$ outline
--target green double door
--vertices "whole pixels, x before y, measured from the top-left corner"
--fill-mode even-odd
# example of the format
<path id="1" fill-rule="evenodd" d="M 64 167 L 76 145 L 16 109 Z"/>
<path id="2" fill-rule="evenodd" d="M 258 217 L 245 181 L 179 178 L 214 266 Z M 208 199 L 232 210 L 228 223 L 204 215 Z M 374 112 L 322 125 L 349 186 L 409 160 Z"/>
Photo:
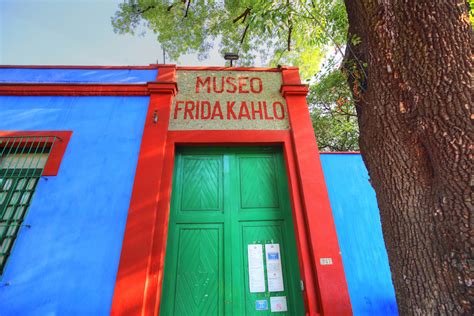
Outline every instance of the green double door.
<path id="1" fill-rule="evenodd" d="M 281 151 L 273 147 L 232 148 L 224 147 L 208 148 L 178 148 L 175 163 L 169 226 L 160 315 L 304 315 L 304 310 L 295 238 L 284 163 Z"/>

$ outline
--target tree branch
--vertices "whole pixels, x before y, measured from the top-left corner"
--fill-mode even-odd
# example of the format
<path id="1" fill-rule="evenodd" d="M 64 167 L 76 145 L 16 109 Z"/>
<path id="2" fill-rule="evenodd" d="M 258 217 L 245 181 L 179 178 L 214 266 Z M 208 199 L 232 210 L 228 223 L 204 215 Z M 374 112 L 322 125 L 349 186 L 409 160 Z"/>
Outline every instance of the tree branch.
<path id="1" fill-rule="evenodd" d="M 292 30 L 293 26 L 291 24 L 289 27 L 288 38 L 287 43 L 287 47 L 288 51 L 291 51 L 291 40 Z"/>
<path id="2" fill-rule="evenodd" d="M 188 1 L 184 17 L 182 18 L 186 18 L 188 14 L 189 9 L 191 2 L 191 0 L 188 0 Z"/>
<path id="3" fill-rule="evenodd" d="M 293 26 L 292 21 L 291 7 L 290 0 L 287 0 L 288 19 L 289 30 L 288 34 L 287 47 L 288 51 L 291 51 L 291 40 L 292 30 Z"/>
<path id="4" fill-rule="evenodd" d="M 172 8 L 176 5 L 180 3 L 184 3 L 182 4 L 186 3 L 186 0 L 182 0 L 178 1 L 174 3 L 167 7 L 167 10 L 168 12 L 171 11 Z"/>
<path id="5" fill-rule="evenodd" d="M 141 14 L 145 13 L 150 10 L 155 8 L 154 4 L 149 6 L 143 9 L 139 10 L 138 10 L 135 12 L 134 13 L 138 15 L 143 15 Z M 135 11 L 136 8 L 137 10 L 139 6 L 138 5 L 134 5 L 132 6 Z"/>
<path id="6" fill-rule="evenodd" d="M 367 78 L 367 74 L 364 68 L 362 63 L 354 53 L 350 44 L 350 40 L 348 38 L 347 44 L 348 48 L 353 54 L 352 54 L 359 65 L 359 67 L 363 73 L 365 78 Z M 303 6 L 310 18 L 312 20 L 324 30 L 325 29 L 324 25 L 320 22 L 306 6 Z M 330 34 L 328 31 L 327 34 L 328 38 L 332 41 L 336 48 L 344 58 L 345 54 L 335 40 Z M 350 69 L 347 69 L 349 73 L 349 75 L 355 79 L 355 78 Z M 316 4 L 312 0 L 311 3 L 314 9 L 315 7 L 316 9 Z M 364 87 L 361 87 L 361 89 L 364 93 L 366 91 Z"/>
<path id="7" fill-rule="evenodd" d="M 242 23 L 244 23 L 246 18 L 250 13 L 251 9 L 249 8 L 247 8 L 244 12 L 233 20 L 233 23 L 235 23 L 242 19 L 243 19 Z"/>
<path id="8" fill-rule="evenodd" d="M 240 44 L 242 44 L 244 40 L 248 29 L 250 24 L 247 24 L 245 28 L 241 39 Z"/>

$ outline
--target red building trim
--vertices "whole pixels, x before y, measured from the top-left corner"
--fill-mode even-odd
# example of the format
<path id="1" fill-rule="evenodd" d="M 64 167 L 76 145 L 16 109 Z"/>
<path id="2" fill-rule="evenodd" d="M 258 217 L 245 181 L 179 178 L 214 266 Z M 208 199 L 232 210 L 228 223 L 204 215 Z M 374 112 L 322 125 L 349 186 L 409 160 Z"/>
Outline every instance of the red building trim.
<path id="1" fill-rule="evenodd" d="M 160 91 L 166 89 L 173 91 L 177 89 L 175 82 L 162 81 L 164 82 L 149 82 L 146 84 L 65 84 L 32 84 L 28 83 L 12 84 L 0 84 L 0 95 L 29 96 L 147 96 L 157 91 Z"/>
<path id="2" fill-rule="evenodd" d="M 108 69 L 115 70 L 113 69 L 121 70 L 125 69 L 126 70 L 149 70 L 156 69 L 161 66 L 166 66 L 168 65 L 151 64 L 147 66 L 98 66 L 86 65 L 82 66 L 64 65 L 0 65 L 0 69 L 3 68 L 27 69 Z"/>
<path id="3" fill-rule="evenodd" d="M 257 69 L 261 71 L 282 71 L 283 83 L 281 91 L 287 102 L 291 126 L 298 126 L 288 131 L 168 131 L 169 117 L 173 97 L 176 91 L 176 67 L 168 66 L 159 69 L 156 87 L 151 92 L 150 103 L 145 125 L 123 244 L 111 313 L 113 315 L 155 315 L 159 314 L 166 249 L 173 170 L 176 146 L 212 145 L 216 146 L 275 145 L 282 146 L 286 163 L 301 273 L 305 285 L 304 298 L 307 315 L 351 315 L 351 308 L 335 229 L 316 142 L 310 121 L 305 96 L 308 90 L 299 80 L 298 70 L 294 68 L 270 69 Z M 213 67 L 180 67 L 179 70 L 239 70 L 239 68 Z M 333 265 L 320 265 L 320 258 L 332 258 Z M 253 69 L 245 68 L 245 71 L 257 71 Z"/>
<path id="4" fill-rule="evenodd" d="M 154 303 L 154 290 L 160 276 L 154 273 L 155 261 L 152 257 L 156 224 L 164 210 L 158 209 L 158 202 L 162 199 L 161 184 L 163 178 L 164 160 L 170 110 L 172 98 L 176 92 L 175 66 L 162 67 L 158 72 L 157 82 L 153 84 L 142 140 L 125 232 L 119 268 L 117 276 L 111 313 L 113 315 L 151 315 L 149 305 Z"/>
<path id="5" fill-rule="evenodd" d="M 211 66 L 197 67 L 183 66 L 179 66 L 178 65 L 177 70 L 203 71 L 207 70 L 214 71 L 234 71 L 255 72 L 278 72 L 281 71 L 277 68 L 270 68 L 242 67 L 223 67 Z"/>
<path id="6" fill-rule="evenodd" d="M 133 96 L 145 96 L 150 94 L 149 90 L 153 88 L 154 83 L 144 84 L 45 84 L 22 83 L 18 84 L 0 84 L 0 95 L 31 96 L 110 96 L 114 95 Z"/>
<path id="7" fill-rule="evenodd" d="M 348 151 L 346 152 L 320 152 L 320 154 L 360 154 L 358 155 L 362 154 L 358 151 Z"/>
<path id="8" fill-rule="evenodd" d="M 0 137 L 12 137 L 35 136 L 40 138 L 32 141 L 35 142 L 41 142 L 41 146 L 45 146 L 44 142 L 46 141 L 46 146 L 51 146 L 50 153 L 44 169 L 42 175 L 45 176 L 57 176 L 61 162 L 70 139 L 73 131 L 0 131 Z M 56 137 L 56 140 L 48 139 L 41 139 L 40 137 Z"/>
<path id="9" fill-rule="evenodd" d="M 309 87 L 301 84 L 297 69 L 284 68 L 282 72 L 283 82 L 281 91 L 287 102 L 290 122 L 290 126 L 298 128 L 292 128 L 292 140 L 296 166 L 298 170 L 299 190 L 307 226 L 310 233 L 308 237 L 311 251 L 311 263 L 315 269 L 321 306 L 320 312 L 325 315 L 351 315 L 352 311 L 338 241 L 331 208 L 314 132 L 311 122 L 305 97 Z M 329 258 L 333 261 L 331 265 L 321 265 L 322 258 Z"/>

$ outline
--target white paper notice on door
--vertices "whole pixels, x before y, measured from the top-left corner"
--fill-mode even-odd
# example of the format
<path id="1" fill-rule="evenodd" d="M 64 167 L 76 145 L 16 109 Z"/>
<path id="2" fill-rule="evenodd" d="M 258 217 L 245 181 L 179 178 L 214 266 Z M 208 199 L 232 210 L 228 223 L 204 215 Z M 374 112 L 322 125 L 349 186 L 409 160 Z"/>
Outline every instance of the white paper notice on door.
<path id="1" fill-rule="evenodd" d="M 284 285 L 283 281 L 281 261 L 280 248 L 279 244 L 266 244 L 265 247 L 266 258 L 267 268 L 267 276 L 269 292 L 280 292 L 284 291 Z"/>
<path id="2" fill-rule="evenodd" d="M 270 300 L 271 312 L 283 312 L 287 311 L 287 305 L 286 296 L 281 296 L 277 297 L 270 297 Z"/>
<path id="3" fill-rule="evenodd" d="M 263 261 L 263 248 L 261 244 L 248 244 L 248 257 L 249 279 L 249 283 L 250 293 L 258 293 L 265 292 L 264 266 Z"/>

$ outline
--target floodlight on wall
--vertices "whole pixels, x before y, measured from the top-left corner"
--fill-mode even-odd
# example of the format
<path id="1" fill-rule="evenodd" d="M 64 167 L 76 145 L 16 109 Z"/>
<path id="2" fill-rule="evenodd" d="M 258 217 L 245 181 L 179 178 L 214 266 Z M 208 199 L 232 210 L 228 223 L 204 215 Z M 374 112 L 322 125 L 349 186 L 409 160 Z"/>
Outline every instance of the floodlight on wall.
<path id="1" fill-rule="evenodd" d="M 239 58 L 238 54 L 236 53 L 225 53 L 224 58 L 225 60 L 229 60 L 230 61 L 230 65 L 231 67 L 233 66 L 233 62 L 234 60 L 238 60 Z"/>

